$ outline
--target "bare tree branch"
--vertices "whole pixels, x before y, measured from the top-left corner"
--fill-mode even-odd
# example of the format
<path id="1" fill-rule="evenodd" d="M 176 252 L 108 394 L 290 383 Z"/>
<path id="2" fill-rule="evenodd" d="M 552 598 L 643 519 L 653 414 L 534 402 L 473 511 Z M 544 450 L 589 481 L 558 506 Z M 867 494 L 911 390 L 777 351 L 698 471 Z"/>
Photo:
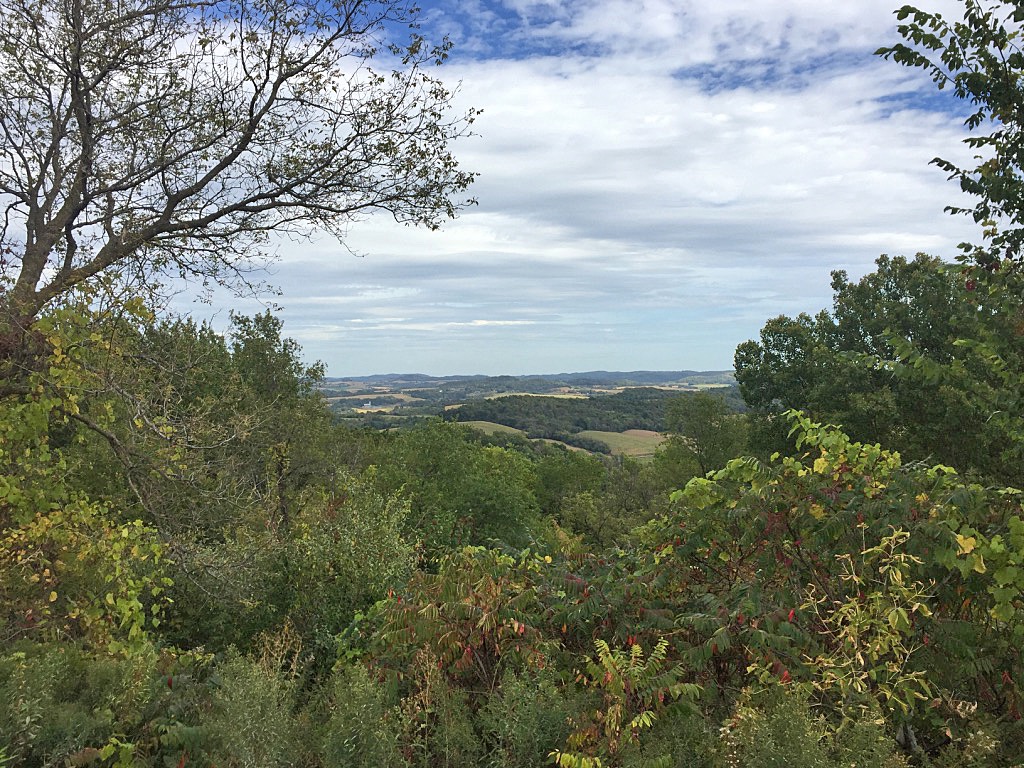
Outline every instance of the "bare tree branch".
<path id="1" fill-rule="evenodd" d="M 448 43 L 432 48 L 414 32 L 402 45 L 386 41 L 396 29 L 416 23 L 411 0 L 155 0 L 0 0 L 0 199 L 6 210 L 0 245 L 6 255 L 0 280 L 0 323 L 27 327 L 46 305 L 108 270 L 126 268 L 154 276 L 167 269 L 224 281 L 252 264 L 269 232 L 307 233 L 323 228 L 341 237 L 350 221 L 371 210 L 387 210 L 397 221 L 435 227 L 470 201 L 458 199 L 474 176 L 460 169 L 448 146 L 468 131 L 475 113 L 452 114 L 452 94 L 426 68 L 446 58 Z M 382 60 L 386 74 L 370 66 Z"/>

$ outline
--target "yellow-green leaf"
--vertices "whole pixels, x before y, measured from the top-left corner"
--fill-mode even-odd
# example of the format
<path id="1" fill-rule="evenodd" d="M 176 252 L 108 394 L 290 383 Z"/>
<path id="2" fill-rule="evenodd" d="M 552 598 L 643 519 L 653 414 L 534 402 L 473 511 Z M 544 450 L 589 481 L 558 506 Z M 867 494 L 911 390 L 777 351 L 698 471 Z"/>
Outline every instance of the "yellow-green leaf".
<path id="1" fill-rule="evenodd" d="M 963 555 L 971 553 L 977 546 L 977 539 L 972 536 L 965 536 L 957 533 L 956 538 L 959 550 L 959 554 Z"/>

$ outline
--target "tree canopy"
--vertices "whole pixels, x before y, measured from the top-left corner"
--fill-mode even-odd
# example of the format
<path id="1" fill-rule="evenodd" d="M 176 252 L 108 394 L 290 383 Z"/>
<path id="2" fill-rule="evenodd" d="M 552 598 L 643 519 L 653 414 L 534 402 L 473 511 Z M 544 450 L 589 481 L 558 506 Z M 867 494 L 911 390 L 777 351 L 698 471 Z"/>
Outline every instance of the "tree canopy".
<path id="1" fill-rule="evenodd" d="M 971 169 L 938 157 L 932 162 L 950 174 L 950 178 L 958 181 L 963 192 L 977 199 L 973 207 L 953 205 L 946 209 L 955 214 L 968 214 L 983 227 L 989 246 L 967 245 L 965 254 L 984 266 L 992 266 L 1004 257 L 1021 262 L 1020 246 L 1024 240 L 1024 137 L 1024 84 L 1020 76 L 1024 63 L 1021 33 L 1024 28 L 1024 8 L 1013 0 L 990 2 L 963 0 L 962 19 L 906 4 L 896 12 L 903 42 L 879 49 L 876 53 L 906 66 L 924 69 L 939 89 L 951 88 L 955 95 L 968 105 L 971 111 L 964 124 L 973 132 L 964 142 L 979 153 L 973 155 L 979 164 Z M 991 133 L 978 133 L 989 128 Z"/>
<path id="2" fill-rule="evenodd" d="M 855 439 L 881 442 L 916 459 L 929 459 L 1006 478 L 1013 468 L 1000 462 L 993 447 L 1003 439 L 987 419 L 988 413 L 975 394 L 952 382 L 915 376 L 912 370 L 897 371 L 886 362 L 896 354 L 898 338 L 938 365 L 964 364 L 964 351 L 957 339 L 975 336 L 991 320 L 989 311 L 981 309 L 959 273 L 936 258 L 920 255 L 912 259 L 883 256 L 876 261 L 876 270 L 853 283 L 843 271 L 833 272 L 833 309 L 816 314 L 773 318 L 765 324 L 758 339 L 738 345 L 735 355 L 736 374 L 742 395 L 751 409 L 753 446 L 766 453 L 787 449 L 786 425 L 776 416 L 787 409 L 802 409 L 818 419 L 840 425 Z M 960 428 L 971 423 L 969 432 Z"/>

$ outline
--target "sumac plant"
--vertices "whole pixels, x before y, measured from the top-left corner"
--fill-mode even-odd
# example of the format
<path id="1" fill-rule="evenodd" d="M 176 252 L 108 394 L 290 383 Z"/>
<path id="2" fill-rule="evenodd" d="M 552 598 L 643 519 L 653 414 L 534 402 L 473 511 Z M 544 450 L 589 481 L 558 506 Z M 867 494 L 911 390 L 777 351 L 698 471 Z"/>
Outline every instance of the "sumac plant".
<path id="1" fill-rule="evenodd" d="M 841 720 L 856 696 L 867 697 L 901 728 L 916 728 L 915 744 L 935 747 L 969 730 L 976 719 L 1018 720 L 1023 611 L 1018 585 L 1024 563 L 1020 491 L 971 485 L 949 467 L 903 463 L 898 453 L 852 441 L 837 428 L 814 423 L 796 411 L 788 415 L 800 454 L 790 457 L 774 455 L 768 463 L 741 457 L 707 478 L 694 479 L 674 495 L 671 513 L 648 526 L 643 535 L 649 551 L 648 578 L 675 607 L 673 652 L 688 665 L 694 679 L 728 703 L 747 685 L 774 682 L 814 687 L 825 711 Z"/>

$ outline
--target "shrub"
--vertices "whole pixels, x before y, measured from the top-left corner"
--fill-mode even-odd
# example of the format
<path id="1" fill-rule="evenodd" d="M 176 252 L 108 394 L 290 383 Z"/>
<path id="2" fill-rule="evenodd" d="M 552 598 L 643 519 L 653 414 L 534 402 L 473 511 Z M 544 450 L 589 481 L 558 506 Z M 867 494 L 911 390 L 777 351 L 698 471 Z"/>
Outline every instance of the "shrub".
<path id="1" fill-rule="evenodd" d="M 208 726 L 211 738 L 215 745 L 211 756 L 215 764 L 227 768 L 271 768 L 295 765 L 299 732 L 293 713 L 293 684 L 283 673 L 246 657 L 232 654 L 218 670 L 219 687 L 213 694 Z"/>
<path id="2" fill-rule="evenodd" d="M 157 677 L 155 654 L 124 657 L 94 654 L 72 644 L 34 645 L 23 643 L 18 649 L 0 657 L 0 744 L 5 744 L 6 760 L 13 765 L 26 767 L 62 764 L 74 756 L 119 746 L 128 752 L 136 750 L 133 740 L 142 740 L 146 724 L 144 718 L 154 701 Z"/>
<path id="3" fill-rule="evenodd" d="M 488 753 L 483 765 L 493 768 L 532 768 L 546 763 L 550 752 L 562 744 L 571 731 L 570 718 L 579 714 L 583 708 L 583 697 L 574 686 L 562 686 L 555 673 L 542 670 L 518 673 L 508 670 L 502 675 L 500 687 L 488 699 L 479 713 L 480 727 L 488 743 Z"/>
<path id="4" fill-rule="evenodd" d="M 382 688 L 370 676 L 362 666 L 339 666 L 334 672 L 327 691 L 311 709 L 313 717 L 322 723 L 318 728 L 318 751 L 322 765 L 350 768 L 386 768 L 403 765 L 399 749 L 398 709 L 389 705 Z"/>
<path id="5" fill-rule="evenodd" d="M 733 716 L 722 729 L 719 761 L 722 766 L 741 768 L 899 768 L 907 765 L 893 740 L 886 735 L 882 718 L 862 718 L 848 722 L 837 732 L 832 730 L 823 718 L 812 715 L 806 698 L 799 692 L 776 685 L 756 694 L 748 694 L 738 705 Z"/>

